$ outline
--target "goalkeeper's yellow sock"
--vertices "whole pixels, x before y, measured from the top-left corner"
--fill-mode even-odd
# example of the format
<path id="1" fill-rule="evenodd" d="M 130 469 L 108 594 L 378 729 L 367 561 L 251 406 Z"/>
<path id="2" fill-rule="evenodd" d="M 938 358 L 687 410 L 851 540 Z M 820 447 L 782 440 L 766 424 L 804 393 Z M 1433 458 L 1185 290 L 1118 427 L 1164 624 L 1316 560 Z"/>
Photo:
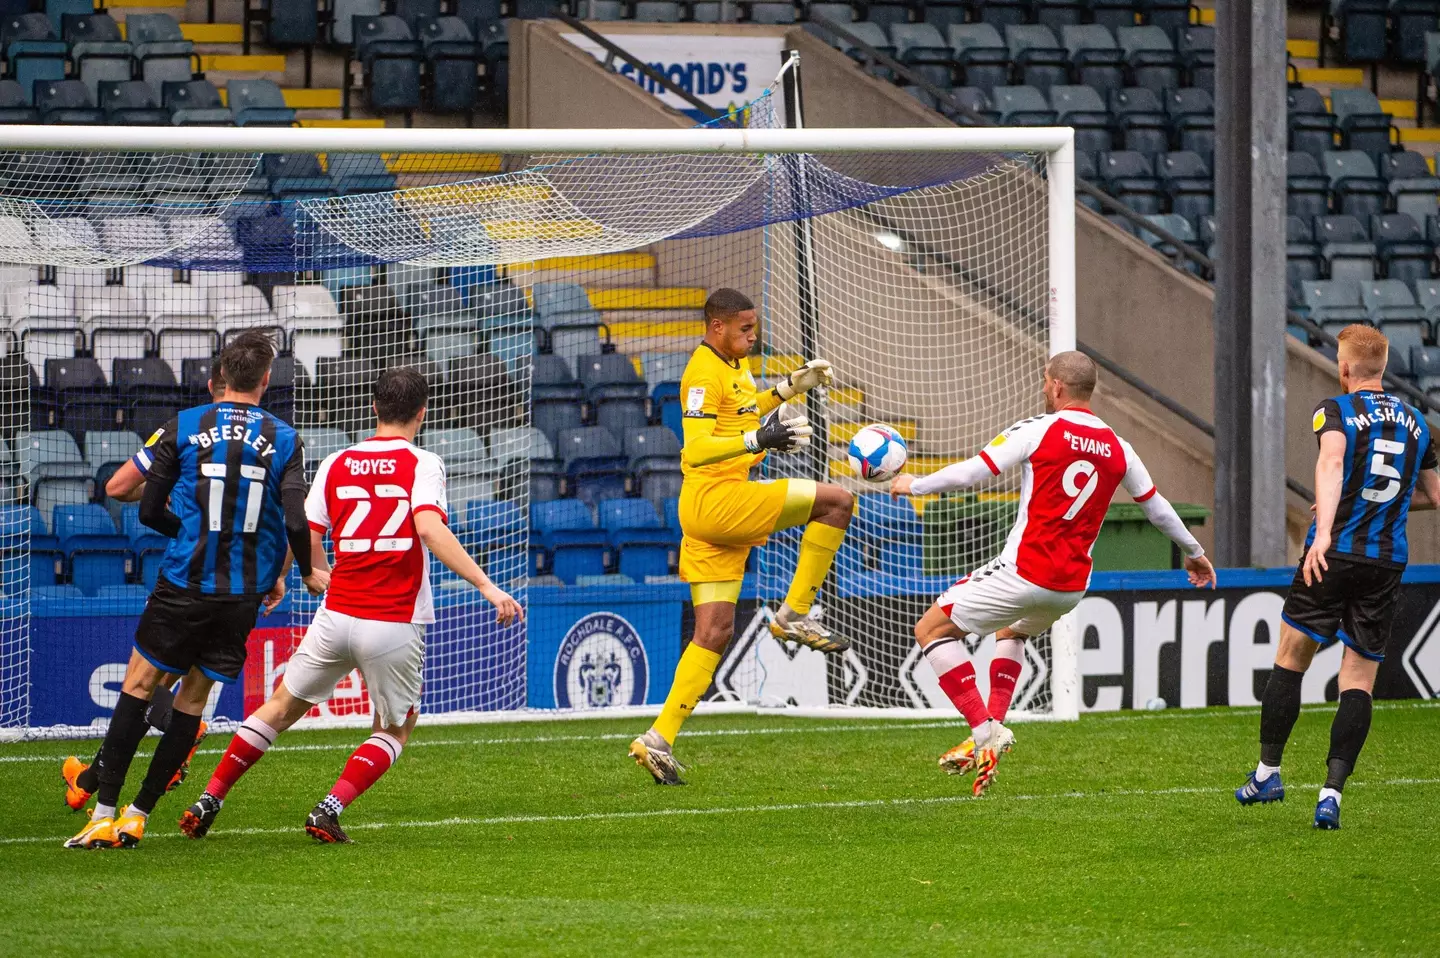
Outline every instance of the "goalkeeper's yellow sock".
<path id="1" fill-rule="evenodd" d="M 673 744 L 683 724 L 693 711 L 699 700 L 709 687 L 722 655 L 691 642 L 684 651 L 677 666 L 673 682 L 661 712 L 652 726 L 667 742 Z"/>
<path id="2" fill-rule="evenodd" d="M 845 536 L 846 530 L 813 521 L 807 525 L 802 537 L 795 574 L 785 600 L 785 608 L 799 617 L 806 615 L 810 610 L 815 596 L 828 573 L 838 550 Z"/>

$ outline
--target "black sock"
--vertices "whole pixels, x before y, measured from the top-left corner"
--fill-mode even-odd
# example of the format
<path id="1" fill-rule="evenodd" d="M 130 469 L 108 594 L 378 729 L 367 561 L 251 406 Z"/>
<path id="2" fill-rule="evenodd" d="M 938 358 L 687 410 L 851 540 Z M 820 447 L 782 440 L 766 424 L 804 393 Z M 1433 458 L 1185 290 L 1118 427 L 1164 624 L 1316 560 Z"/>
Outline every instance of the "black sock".
<path id="1" fill-rule="evenodd" d="M 79 788 L 92 793 L 96 792 L 99 782 L 96 767 L 100 759 L 100 753 L 98 749 L 93 761 L 76 777 L 76 784 Z"/>
<path id="2" fill-rule="evenodd" d="M 1260 761 L 1267 766 L 1279 767 L 1286 744 L 1300 712 L 1302 673 L 1287 669 L 1276 664 L 1273 668 L 1263 694 L 1260 727 Z"/>
<path id="3" fill-rule="evenodd" d="M 130 765 L 138 746 L 148 730 L 144 717 L 148 701 L 122 692 L 92 769 L 95 773 L 97 803 L 112 806 L 116 805 Z"/>
<path id="4" fill-rule="evenodd" d="M 1351 774 L 1368 735 L 1372 714 L 1372 695 L 1360 689 L 1348 689 L 1341 693 L 1338 707 L 1332 724 L 1330 749 L 1327 758 L 1328 772 L 1324 787 L 1342 791 L 1347 778 Z"/>
<path id="5" fill-rule="evenodd" d="M 174 695 L 173 690 L 162 687 L 157 687 L 152 695 L 146 714 L 146 720 L 150 726 L 163 732 L 168 728 L 173 709 Z"/>
<path id="6" fill-rule="evenodd" d="M 169 725 L 156 749 L 140 791 L 133 804 L 139 810 L 148 814 L 166 791 L 171 780 L 186 759 L 194 745 L 202 717 L 177 710 L 172 713 Z"/>

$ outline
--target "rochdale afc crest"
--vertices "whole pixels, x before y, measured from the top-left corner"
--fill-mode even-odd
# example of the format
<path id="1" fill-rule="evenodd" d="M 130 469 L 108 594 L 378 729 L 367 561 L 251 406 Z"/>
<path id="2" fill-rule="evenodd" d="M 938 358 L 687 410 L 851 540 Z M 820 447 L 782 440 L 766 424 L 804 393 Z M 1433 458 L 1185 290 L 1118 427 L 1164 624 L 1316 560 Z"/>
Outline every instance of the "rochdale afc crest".
<path id="1" fill-rule="evenodd" d="M 597 612 L 586 615 L 573 625 L 562 640 L 555 663 L 554 692 L 557 707 L 585 709 L 644 704 L 648 690 L 648 660 L 638 633 L 625 618 L 609 612 Z"/>

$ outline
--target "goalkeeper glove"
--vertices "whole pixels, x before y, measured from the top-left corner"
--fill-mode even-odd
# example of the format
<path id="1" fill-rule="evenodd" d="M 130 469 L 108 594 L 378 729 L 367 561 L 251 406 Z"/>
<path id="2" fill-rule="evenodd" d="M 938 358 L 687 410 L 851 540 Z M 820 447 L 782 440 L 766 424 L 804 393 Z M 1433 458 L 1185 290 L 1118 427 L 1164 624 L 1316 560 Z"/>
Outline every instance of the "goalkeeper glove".
<path id="1" fill-rule="evenodd" d="M 809 445 L 813 430 L 803 413 L 793 413 L 783 404 L 764 421 L 758 429 L 745 433 L 743 437 L 745 448 L 753 454 L 766 450 L 774 450 L 785 453 L 792 453 Z"/>
<path id="2" fill-rule="evenodd" d="M 790 373 L 786 380 L 774 386 L 776 394 L 783 400 L 791 399 L 821 385 L 828 386 L 833 383 L 833 374 L 831 364 L 824 359 L 814 359 Z"/>

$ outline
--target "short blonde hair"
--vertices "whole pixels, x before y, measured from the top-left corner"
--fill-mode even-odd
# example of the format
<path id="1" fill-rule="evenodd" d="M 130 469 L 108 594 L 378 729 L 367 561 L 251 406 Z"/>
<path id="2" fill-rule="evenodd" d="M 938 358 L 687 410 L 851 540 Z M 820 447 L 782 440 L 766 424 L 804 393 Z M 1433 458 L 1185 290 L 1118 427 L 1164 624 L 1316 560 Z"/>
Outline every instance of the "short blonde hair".
<path id="1" fill-rule="evenodd" d="M 1368 325 L 1356 323 L 1347 326 L 1338 335 L 1338 356 L 1351 364 L 1354 375 L 1364 378 L 1372 378 L 1382 375 L 1387 363 L 1389 342 L 1387 338 L 1380 330 Z"/>

